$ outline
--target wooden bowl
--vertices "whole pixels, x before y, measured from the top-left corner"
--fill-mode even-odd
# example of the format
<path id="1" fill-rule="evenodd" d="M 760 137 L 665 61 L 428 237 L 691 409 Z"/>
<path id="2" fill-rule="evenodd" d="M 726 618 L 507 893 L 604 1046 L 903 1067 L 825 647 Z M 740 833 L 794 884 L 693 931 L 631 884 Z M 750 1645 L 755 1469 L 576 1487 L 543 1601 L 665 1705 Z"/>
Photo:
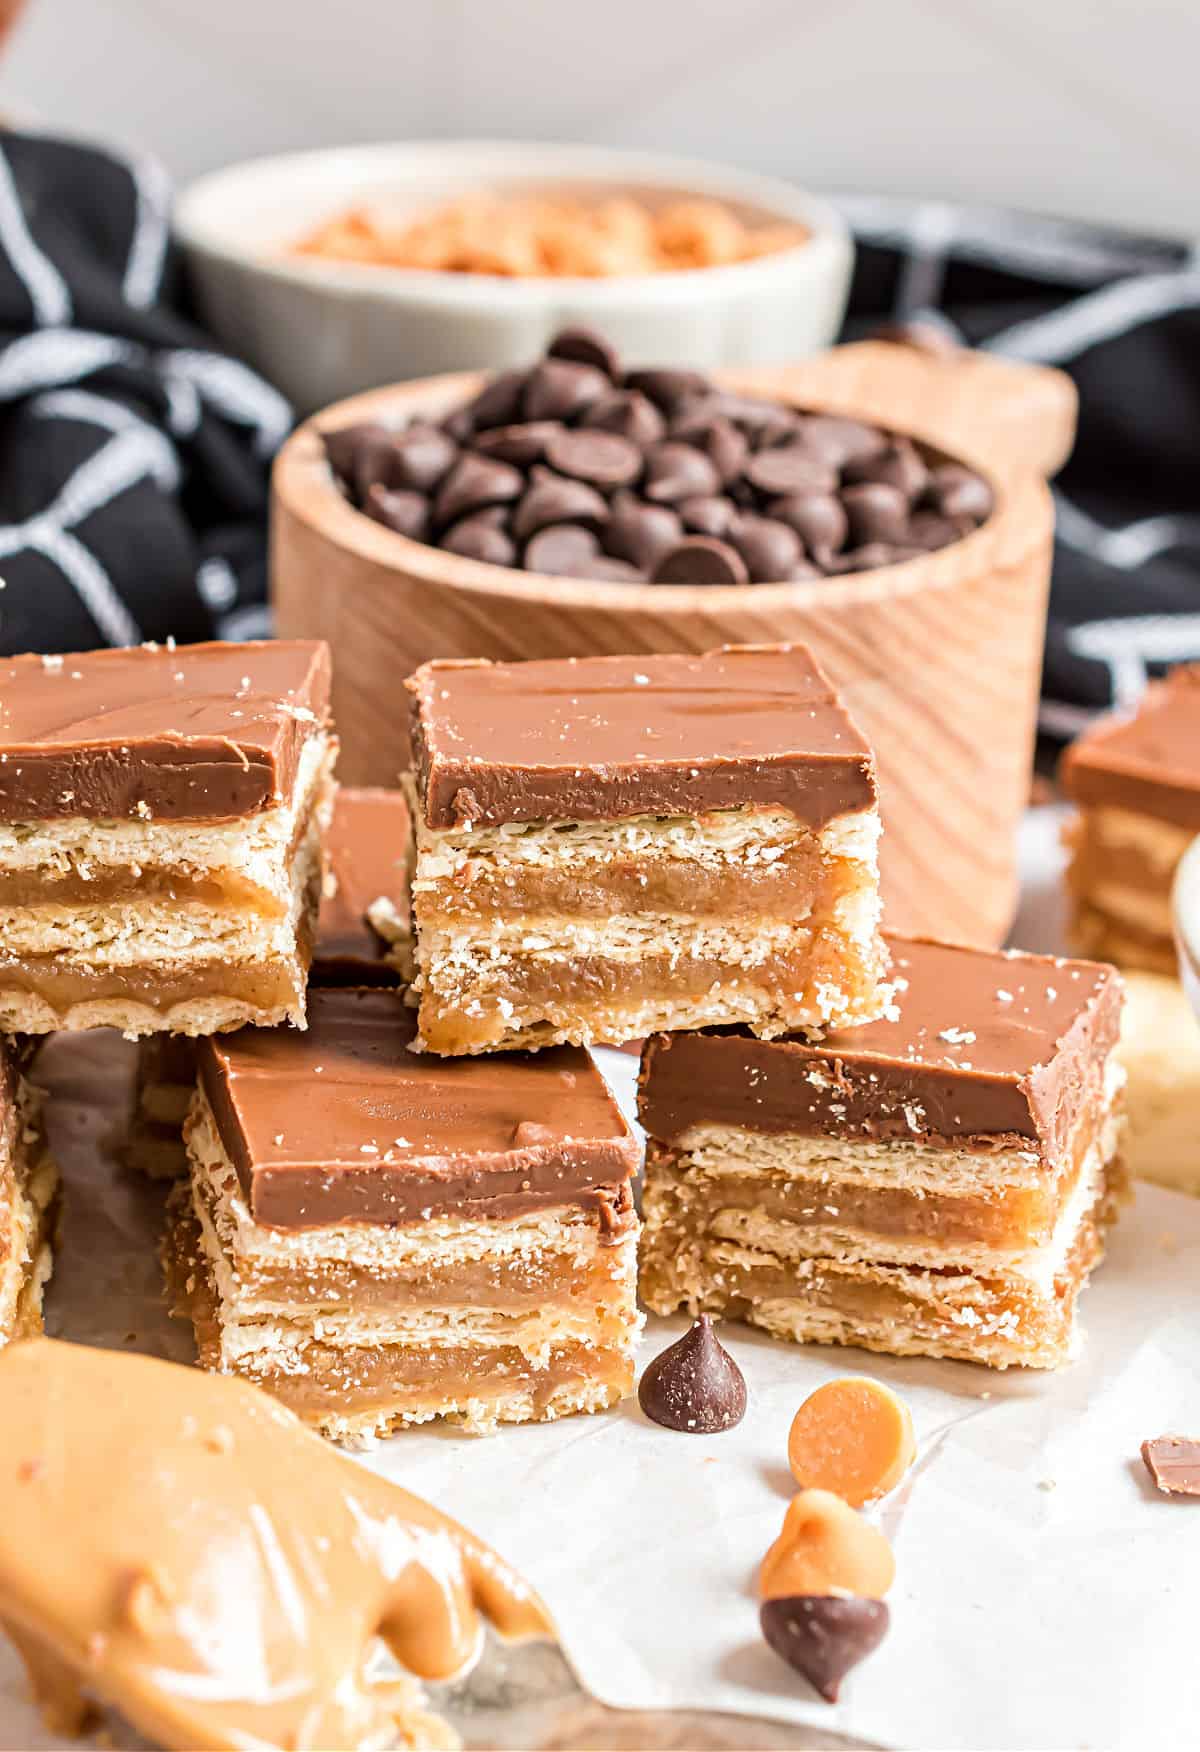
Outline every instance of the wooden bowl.
<path id="1" fill-rule="evenodd" d="M 333 482 L 318 431 L 368 418 L 399 424 L 418 412 L 440 414 L 475 391 L 478 376 L 442 377 L 373 392 L 342 402 L 299 429 L 281 451 L 274 473 L 271 576 L 279 635 L 326 638 L 334 652 L 334 706 L 342 747 L 339 775 L 350 784 L 392 785 L 409 757 L 402 679 L 422 662 L 435 657 L 519 658 L 710 649 L 724 643 L 798 640 L 813 647 L 877 752 L 884 820 L 883 873 L 887 925 L 894 930 L 994 944 L 1008 931 L 1016 896 L 1015 833 L 1028 795 L 1052 545 L 1052 507 L 1042 473 L 1058 466 L 1071 446 L 1075 401 L 1067 378 L 971 354 L 949 361 L 874 342 L 833 351 L 792 367 L 720 373 L 725 386 L 884 423 L 984 469 L 996 488 L 995 512 L 981 528 L 948 549 L 872 572 L 800 584 L 717 587 L 629 585 L 547 577 L 474 562 L 394 534 L 350 507 Z"/>

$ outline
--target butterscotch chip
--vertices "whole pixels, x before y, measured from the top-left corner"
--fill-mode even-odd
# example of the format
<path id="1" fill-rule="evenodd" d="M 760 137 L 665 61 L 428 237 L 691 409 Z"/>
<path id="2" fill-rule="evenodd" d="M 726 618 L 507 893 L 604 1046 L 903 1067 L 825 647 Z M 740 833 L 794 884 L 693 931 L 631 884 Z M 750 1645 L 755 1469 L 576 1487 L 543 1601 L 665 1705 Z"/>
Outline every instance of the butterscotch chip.
<path id="1" fill-rule="evenodd" d="M 765 1599 L 846 1593 L 876 1600 L 889 1591 L 895 1576 L 895 1560 L 886 1538 L 839 1497 L 823 1489 L 807 1489 L 793 1499 L 786 1513 L 782 1530 L 762 1561 L 759 1576 L 759 1593 Z"/>
<path id="2" fill-rule="evenodd" d="M 788 1436 L 788 1459 L 793 1476 L 802 1489 L 815 1488 L 831 1492 L 855 1508 L 874 1502 L 892 1490 L 907 1470 L 916 1452 L 911 1416 L 906 1405 L 882 1383 L 866 1377 L 843 1377 L 824 1384 L 807 1398 L 796 1413 Z"/>

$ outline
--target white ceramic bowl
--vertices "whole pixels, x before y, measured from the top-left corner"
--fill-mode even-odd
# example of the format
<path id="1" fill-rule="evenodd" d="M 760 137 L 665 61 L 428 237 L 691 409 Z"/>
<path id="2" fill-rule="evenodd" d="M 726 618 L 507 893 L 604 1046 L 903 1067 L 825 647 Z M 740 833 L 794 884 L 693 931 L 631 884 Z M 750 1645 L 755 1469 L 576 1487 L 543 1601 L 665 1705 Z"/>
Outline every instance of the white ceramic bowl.
<path id="1" fill-rule="evenodd" d="M 854 252 L 846 225 L 827 204 L 786 183 L 680 159 L 577 146 L 452 142 L 385 144 L 314 151 L 246 162 L 206 176 L 185 191 L 177 204 L 175 226 L 190 259 L 202 311 L 216 337 L 259 369 L 306 413 L 351 394 L 395 381 L 467 368 L 493 369 L 533 360 L 558 328 L 570 323 L 590 324 L 612 339 L 628 363 L 708 367 L 785 362 L 827 346 L 840 327 Z M 605 279 L 523 279 L 439 273 L 287 257 L 286 246 L 322 221 L 355 203 L 386 203 L 389 212 L 422 208 L 480 188 L 513 193 L 632 194 L 652 205 L 696 194 L 719 199 L 750 223 L 799 223 L 810 235 L 797 247 L 734 266 Z"/>
<path id="2" fill-rule="evenodd" d="M 1173 884 L 1172 909 L 1179 963 L 1180 977 L 1196 1015 L 1200 1018 L 1200 837 L 1191 845 L 1179 864 Z"/>

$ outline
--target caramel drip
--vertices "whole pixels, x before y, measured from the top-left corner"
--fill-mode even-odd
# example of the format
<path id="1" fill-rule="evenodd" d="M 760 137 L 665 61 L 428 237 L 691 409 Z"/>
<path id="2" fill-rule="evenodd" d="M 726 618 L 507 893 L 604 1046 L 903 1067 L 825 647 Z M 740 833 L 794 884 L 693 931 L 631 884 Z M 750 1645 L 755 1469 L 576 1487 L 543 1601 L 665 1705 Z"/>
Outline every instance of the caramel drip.
<path id="1" fill-rule="evenodd" d="M 0 1615 L 23 1653 L 37 1653 L 30 1673 L 44 1704 L 78 1715 L 77 1688 L 117 1709 L 144 1734 L 167 1747 L 357 1747 L 379 1743 L 420 1713 L 416 1687 L 373 1676 L 368 1663 L 379 1638 L 416 1677 L 442 1680 L 462 1669 L 475 1653 L 485 1616 L 507 1638 L 553 1633 L 538 1597 L 499 1557 L 431 1505 L 370 1473 L 307 1432 L 292 1414 L 244 1382 L 141 1357 L 38 1339 L 10 1347 L 0 1358 Z"/>

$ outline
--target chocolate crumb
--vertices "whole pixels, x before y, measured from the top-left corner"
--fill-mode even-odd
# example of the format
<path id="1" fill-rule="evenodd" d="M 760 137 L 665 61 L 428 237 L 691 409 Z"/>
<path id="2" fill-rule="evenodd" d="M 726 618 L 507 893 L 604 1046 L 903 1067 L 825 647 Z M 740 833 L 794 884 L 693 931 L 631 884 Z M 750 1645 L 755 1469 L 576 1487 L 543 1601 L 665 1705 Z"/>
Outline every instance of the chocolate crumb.
<path id="1" fill-rule="evenodd" d="M 746 1384 L 740 1368 L 716 1338 L 710 1315 L 704 1314 L 695 1322 L 690 1331 L 655 1358 L 645 1370 L 639 1384 L 639 1402 L 647 1417 L 665 1427 L 685 1432 L 710 1434 L 736 1426 L 744 1416 L 747 1400 Z"/>
<path id="2" fill-rule="evenodd" d="M 1141 1446 L 1142 1458 L 1157 1488 L 1165 1494 L 1174 1495 L 1200 1496 L 1200 1439 L 1174 1435 L 1166 1435 L 1144 1441 Z"/>

